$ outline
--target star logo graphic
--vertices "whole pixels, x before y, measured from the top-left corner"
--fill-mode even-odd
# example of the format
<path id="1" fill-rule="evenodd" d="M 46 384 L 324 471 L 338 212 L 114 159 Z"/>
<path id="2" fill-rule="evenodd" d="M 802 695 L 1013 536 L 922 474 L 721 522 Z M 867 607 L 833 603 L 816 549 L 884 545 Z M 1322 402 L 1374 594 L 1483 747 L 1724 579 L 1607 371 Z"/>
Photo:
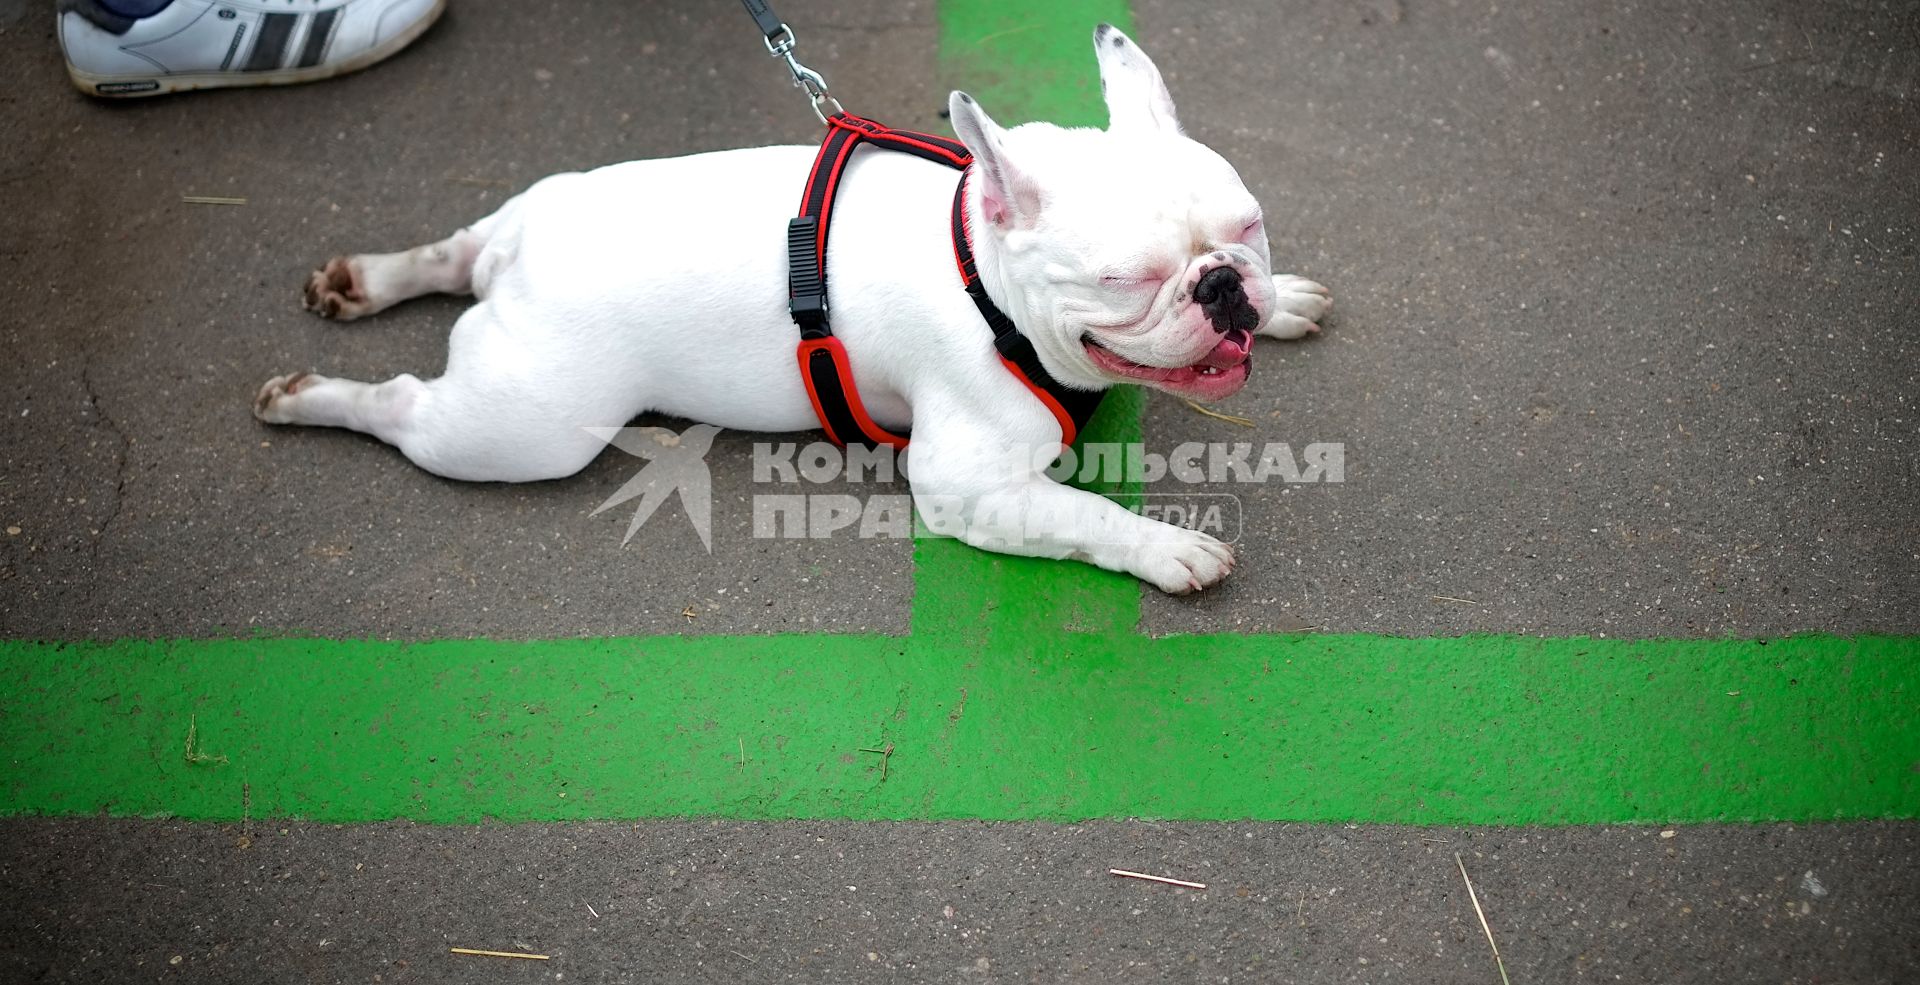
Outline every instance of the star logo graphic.
<path id="1" fill-rule="evenodd" d="M 650 460 L 644 468 L 589 514 L 593 517 L 637 497 L 639 501 L 622 542 L 626 545 L 649 518 L 676 492 L 706 551 L 711 555 L 711 476 L 705 457 L 721 427 L 697 423 L 678 433 L 659 427 L 586 427 L 588 432 L 631 455 Z"/>

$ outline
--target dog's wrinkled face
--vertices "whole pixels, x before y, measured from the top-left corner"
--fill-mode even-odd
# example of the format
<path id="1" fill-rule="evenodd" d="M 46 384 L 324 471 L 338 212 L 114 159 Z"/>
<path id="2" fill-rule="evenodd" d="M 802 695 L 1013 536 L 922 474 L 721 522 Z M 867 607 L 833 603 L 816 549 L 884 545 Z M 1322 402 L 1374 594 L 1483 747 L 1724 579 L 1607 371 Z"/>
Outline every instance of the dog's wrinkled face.
<path id="1" fill-rule="evenodd" d="M 1263 218 L 1258 205 L 1226 162 L 1202 145 L 1175 134 L 1139 151 L 1138 163 L 1120 163 L 1103 179 L 1114 184 L 1095 202 L 1077 191 L 1057 198 L 1030 251 L 1040 256 L 1052 303 L 1050 345 L 1063 370 L 1081 378 L 1091 374 L 1102 382 L 1138 382 L 1199 400 L 1216 400 L 1235 393 L 1247 381 L 1253 333 L 1265 323 L 1275 301 Z"/>
<path id="2" fill-rule="evenodd" d="M 1232 167 L 1218 154 L 1181 134 L 1167 91 L 1150 59 L 1120 32 L 1104 25 L 1095 38 L 1110 117 L 1109 130 L 1064 129 L 1040 123 L 1002 131 L 963 93 L 951 102 L 956 130 L 975 155 L 980 212 L 996 239 L 995 255 L 1014 314 L 1050 371 L 1066 383 L 1095 387 L 1133 381 L 1199 400 L 1217 400 L 1238 391 L 1247 379 L 1253 335 L 1270 318 L 1275 302 L 1264 216 Z"/>

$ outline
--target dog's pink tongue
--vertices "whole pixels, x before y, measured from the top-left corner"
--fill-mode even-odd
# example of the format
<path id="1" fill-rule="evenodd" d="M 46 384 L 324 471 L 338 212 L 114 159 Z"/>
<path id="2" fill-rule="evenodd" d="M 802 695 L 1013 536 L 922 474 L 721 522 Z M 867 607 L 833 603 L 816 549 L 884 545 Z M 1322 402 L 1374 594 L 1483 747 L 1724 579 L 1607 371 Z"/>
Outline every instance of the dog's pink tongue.
<path id="1" fill-rule="evenodd" d="M 1200 365 L 1220 369 L 1230 368 L 1244 362 L 1249 356 L 1252 343 L 1252 335 L 1244 330 L 1237 329 L 1227 333 L 1215 347 L 1202 360 Z"/>

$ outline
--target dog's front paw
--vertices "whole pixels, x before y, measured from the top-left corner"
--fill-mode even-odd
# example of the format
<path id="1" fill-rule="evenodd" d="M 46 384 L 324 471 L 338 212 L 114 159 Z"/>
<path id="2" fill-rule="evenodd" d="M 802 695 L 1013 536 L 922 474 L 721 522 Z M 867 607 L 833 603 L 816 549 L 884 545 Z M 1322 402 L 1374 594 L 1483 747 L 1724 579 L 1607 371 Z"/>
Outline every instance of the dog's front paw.
<path id="1" fill-rule="evenodd" d="M 1168 594 L 1181 595 L 1203 590 L 1224 580 L 1233 570 L 1234 556 L 1230 546 L 1205 533 L 1162 524 L 1154 539 L 1136 546 L 1132 573 Z"/>
<path id="2" fill-rule="evenodd" d="M 293 422 L 284 399 L 298 392 L 317 378 L 305 372 L 271 378 L 261 387 L 256 396 L 253 407 L 254 416 L 265 423 L 274 424 L 287 424 Z"/>
<path id="3" fill-rule="evenodd" d="M 1319 323 L 1332 308 L 1332 300 L 1327 288 L 1317 283 L 1293 275 L 1276 275 L 1272 278 L 1276 294 L 1274 314 L 1260 334 L 1281 339 L 1297 339 L 1320 330 Z"/>
<path id="4" fill-rule="evenodd" d="M 336 320 L 352 320 L 370 312 L 371 307 L 348 257 L 335 257 L 310 275 L 303 292 L 303 307 L 321 317 Z"/>

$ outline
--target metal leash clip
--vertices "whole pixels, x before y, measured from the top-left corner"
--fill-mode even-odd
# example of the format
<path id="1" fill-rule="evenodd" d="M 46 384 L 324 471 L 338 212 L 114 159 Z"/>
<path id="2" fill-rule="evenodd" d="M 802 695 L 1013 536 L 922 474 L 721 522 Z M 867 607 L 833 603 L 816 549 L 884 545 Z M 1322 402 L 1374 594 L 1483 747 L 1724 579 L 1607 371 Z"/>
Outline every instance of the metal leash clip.
<path id="1" fill-rule="evenodd" d="M 843 109 L 840 103 L 830 95 L 824 78 L 817 72 L 800 63 L 792 53 L 795 46 L 795 36 L 790 27 L 782 22 L 778 41 L 775 37 L 768 37 L 766 42 L 770 55 L 784 59 L 792 75 L 794 86 L 805 89 L 810 97 L 815 114 L 824 125 L 828 116 L 842 113 Z M 832 111 L 830 115 L 826 110 L 829 106 Z"/>
<path id="2" fill-rule="evenodd" d="M 778 19 L 764 0 L 743 0 L 744 5 L 763 33 L 766 46 L 771 56 L 784 59 L 791 73 L 794 86 L 805 90 L 810 98 L 814 112 L 824 126 L 829 116 L 844 113 L 843 106 L 830 95 L 823 76 L 799 62 L 793 54 L 797 42 L 796 35 L 788 25 Z"/>

